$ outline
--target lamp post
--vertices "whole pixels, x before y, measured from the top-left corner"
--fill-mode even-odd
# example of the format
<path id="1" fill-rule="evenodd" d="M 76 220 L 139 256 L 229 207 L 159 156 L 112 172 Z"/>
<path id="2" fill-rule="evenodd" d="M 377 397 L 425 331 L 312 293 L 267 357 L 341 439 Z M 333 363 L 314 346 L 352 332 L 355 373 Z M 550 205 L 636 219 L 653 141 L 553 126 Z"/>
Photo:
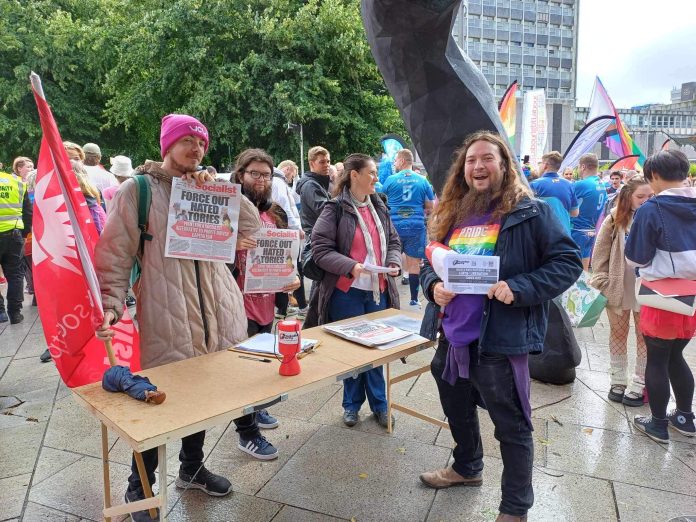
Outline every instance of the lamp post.
<path id="1" fill-rule="evenodd" d="M 304 151 L 303 142 L 304 144 L 303 135 L 303 126 L 300 122 L 299 124 L 288 122 L 287 125 L 287 131 L 291 131 L 294 132 L 299 133 L 300 147 L 300 177 L 304 173 L 305 169 L 304 168 Z"/>

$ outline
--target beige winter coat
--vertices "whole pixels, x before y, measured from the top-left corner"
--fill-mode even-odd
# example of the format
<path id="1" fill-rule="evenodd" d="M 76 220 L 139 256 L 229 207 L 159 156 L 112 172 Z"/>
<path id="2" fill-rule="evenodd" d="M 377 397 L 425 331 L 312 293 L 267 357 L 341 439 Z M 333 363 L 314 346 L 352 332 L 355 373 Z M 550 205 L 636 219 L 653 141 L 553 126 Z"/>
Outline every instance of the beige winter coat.
<path id="1" fill-rule="evenodd" d="M 169 202 L 171 190 L 171 178 L 155 162 L 149 162 L 140 169 L 150 173 L 146 176 L 151 188 L 152 198 L 148 222 L 148 232 L 154 237 L 150 242 L 145 240 L 141 276 L 135 292 L 141 347 L 141 366 L 145 369 L 224 349 L 247 338 L 247 324 L 242 295 L 227 266 L 220 262 L 207 262 L 168 258 L 164 257 Z M 122 184 L 112 201 L 108 218 L 95 252 L 95 263 L 101 290 L 104 310 L 112 310 L 121 318 L 132 266 L 139 246 L 138 207 L 135 181 L 131 179 Z M 250 236 L 259 229 L 261 224 L 258 212 L 247 198 L 242 198 L 238 232 Z"/>
<path id="2" fill-rule="evenodd" d="M 601 225 L 592 253 L 592 262 L 593 274 L 590 280 L 591 286 L 598 289 L 607 300 L 607 307 L 622 307 L 624 298 L 625 274 L 625 258 L 624 254 L 625 236 L 625 231 L 616 227 L 614 219 L 617 208 L 614 208 Z"/>

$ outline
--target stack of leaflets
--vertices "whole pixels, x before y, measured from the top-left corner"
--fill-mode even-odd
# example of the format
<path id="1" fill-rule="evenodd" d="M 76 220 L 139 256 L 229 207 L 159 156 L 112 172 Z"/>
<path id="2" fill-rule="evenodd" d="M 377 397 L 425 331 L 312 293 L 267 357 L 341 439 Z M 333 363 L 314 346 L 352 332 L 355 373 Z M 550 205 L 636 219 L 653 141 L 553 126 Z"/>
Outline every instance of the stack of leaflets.
<path id="1" fill-rule="evenodd" d="M 279 355 L 276 336 L 270 333 L 260 333 L 236 345 L 230 350 L 245 353 L 252 355 Z M 318 340 L 312 339 L 303 339 L 301 341 L 301 352 L 307 351 L 318 344 Z"/>
<path id="2" fill-rule="evenodd" d="M 335 335 L 356 343 L 373 348 L 384 349 L 398 346 L 411 341 L 423 339 L 409 331 L 386 324 L 382 322 L 370 321 L 360 319 L 355 321 L 339 324 L 334 324 L 322 326 L 325 330 Z"/>

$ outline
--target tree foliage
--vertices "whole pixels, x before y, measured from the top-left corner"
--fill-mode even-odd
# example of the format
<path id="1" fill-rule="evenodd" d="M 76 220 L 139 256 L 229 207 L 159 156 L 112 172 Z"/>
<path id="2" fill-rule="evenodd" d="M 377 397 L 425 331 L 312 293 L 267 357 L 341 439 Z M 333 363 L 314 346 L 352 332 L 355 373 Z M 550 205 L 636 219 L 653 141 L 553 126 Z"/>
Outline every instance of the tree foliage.
<path id="1" fill-rule="evenodd" d="M 185 112 L 199 117 L 210 129 L 211 141 L 208 163 L 228 163 L 243 147 L 264 147 L 278 160 L 290 157 L 298 161 L 299 138 L 287 131 L 287 122 L 303 123 L 306 145 L 324 144 L 336 160 L 352 152 L 377 153 L 379 137 L 387 132 L 405 133 L 403 124 L 372 58 L 361 21 L 358 0 L 96 0 L 42 0 L 27 2 L 5 0 L 0 8 L 0 158 L 8 160 L 15 154 L 37 154 L 40 131 L 27 77 L 32 69 L 42 77 L 47 98 L 52 106 L 63 137 L 81 143 L 92 141 L 99 143 L 106 154 L 127 154 L 137 162 L 159 156 L 158 136 L 161 117 L 172 112 Z"/>

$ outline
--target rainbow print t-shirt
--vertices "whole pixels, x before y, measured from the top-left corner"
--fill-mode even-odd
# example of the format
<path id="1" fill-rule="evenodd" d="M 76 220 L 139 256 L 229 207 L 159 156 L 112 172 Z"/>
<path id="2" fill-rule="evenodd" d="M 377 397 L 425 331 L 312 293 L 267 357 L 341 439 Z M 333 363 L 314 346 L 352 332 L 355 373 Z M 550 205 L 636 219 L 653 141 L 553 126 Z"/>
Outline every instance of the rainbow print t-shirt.
<path id="1" fill-rule="evenodd" d="M 451 344 L 456 347 L 463 347 L 478 339 L 484 304 L 486 296 L 481 295 L 459 294 L 445 307 L 442 325 L 445 335 Z M 500 231 L 500 222 L 489 222 L 490 215 L 471 217 L 453 229 L 446 243 L 450 248 L 460 254 L 493 256 Z"/>

